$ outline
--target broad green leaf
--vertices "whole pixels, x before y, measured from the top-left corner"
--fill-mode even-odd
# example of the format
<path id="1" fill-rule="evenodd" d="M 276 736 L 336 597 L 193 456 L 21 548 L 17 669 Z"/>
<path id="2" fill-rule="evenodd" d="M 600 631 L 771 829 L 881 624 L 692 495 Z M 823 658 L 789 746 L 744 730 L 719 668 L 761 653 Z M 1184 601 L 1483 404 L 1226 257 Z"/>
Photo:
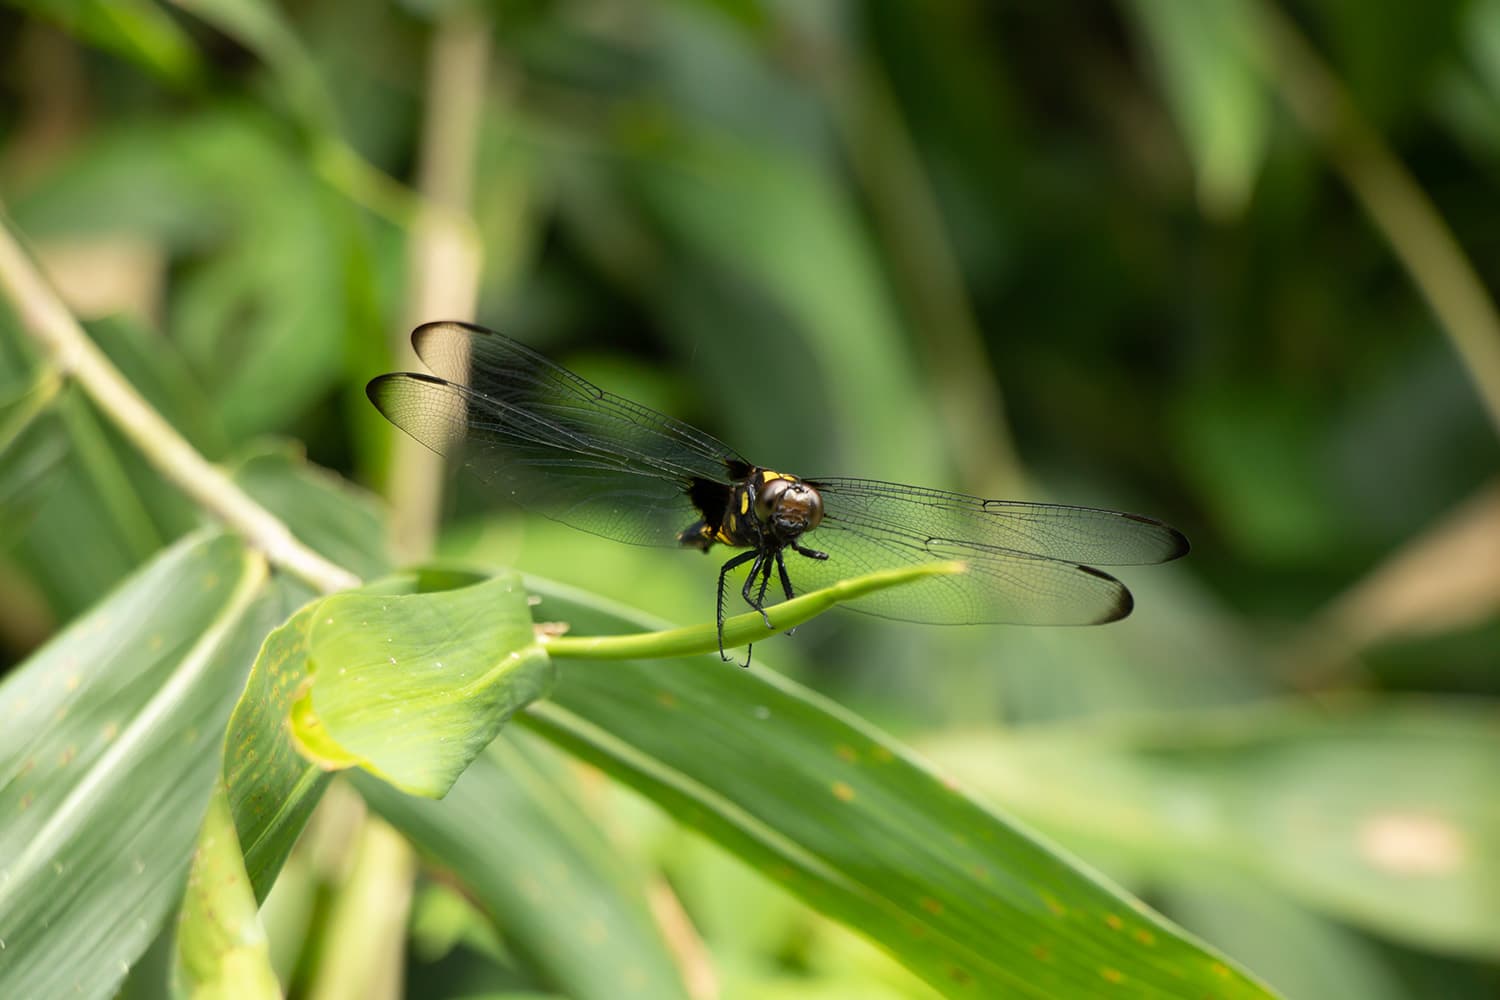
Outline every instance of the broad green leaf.
<path id="1" fill-rule="evenodd" d="M 277 586 L 267 586 L 266 564 L 229 536 L 200 534 L 183 540 L 153 559 L 96 608 L 72 624 L 7 677 L 0 691 L 0 834 L 0 996 L 108 995 L 156 934 L 179 898 L 192 847 L 216 774 L 223 724 L 261 637 L 283 613 Z"/>
<path id="2" fill-rule="evenodd" d="M 212 794 L 194 858 L 186 896 L 179 919 L 174 990 L 179 994 L 207 1000 L 238 998 L 280 998 L 281 991 L 271 965 L 265 932 L 260 923 L 256 899 L 247 877 L 230 807 L 221 787 Z"/>
<path id="3" fill-rule="evenodd" d="M 311 591 L 289 583 L 305 607 L 266 637 L 225 735 L 224 779 L 246 865 L 257 899 L 263 899 L 326 787 L 328 774 L 302 756 L 287 736 L 289 713 L 307 678 L 307 634 L 318 603 Z M 233 472 L 237 482 L 284 521 L 299 538 L 329 558 L 367 576 L 382 572 L 386 562 L 373 543 L 384 535 L 378 511 L 363 493 L 306 463 L 284 446 L 249 454 Z"/>
<path id="4" fill-rule="evenodd" d="M 441 797 L 516 710 L 545 694 L 552 682 L 552 664 L 534 637 L 526 594 L 517 575 L 505 574 L 473 586 L 427 593 L 347 592 L 323 600 L 311 616 L 307 635 L 308 685 L 292 707 L 291 731 L 305 753 L 329 770 L 359 766 L 411 794 Z"/>
<path id="5" fill-rule="evenodd" d="M 443 792 L 518 706 L 544 692 L 551 667 L 535 644 L 524 594 L 513 577 L 499 577 L 470 587 L 473 577 L 432 573 L 393 577 L 358 590 L 313 601 L 267 637 L 229 724 L 225 746 L 224 779 L 251 881 L 258 899 L 263 899 L 324 790 L 331 769 L 359 764 L 432 796 Z"/>
<path id="6" fill-rule="evenodd" d="M 942 761 L 996 801 L 1082 849 L 1164 876 L 1218 871 L 1272 885 L 1314 907 L 1424 948 L 1486 957 L 1500 954 L 1500 897 L 1493 891 L 1500 866 L 1500 707 L 1492 703 L 1372 702 L 1321 703 L 1317 712 L 1290 704 L 1152 719 L 1116 726 L 1062 726 L 1016 734 L 976 734 L 944 740 L 928 747 Z"/>
<path id="7" fill-rule="evenodd" d="M 996 997 L 1188 996 L 1221 998 L 1270 996 L 1264 987 L 1152 911 L 938 776 L 888 737 L 818 696 L 770 672 L 737 670 L 712 659 L 565 665 L 550 700 L 532 706 L 521 718 L 532 728 L 644 793 L 685 823 L 698 828 L 822 911 L 865 934 L 937 988 L 953 995 Z M 641 627 L 625 613 L 542 581 L 530 581 L 540 618 L 569 621 L 577 632 L 600 634 Z"/>
<path id="8" fill-rule="evenodd" d="M 686 996 L 679 974 L 651 916 L 640 877 L 615 855 L 592 817 L 579 805 L 577 784 L 552 756 L 508 732 L 480 754 L 441 802 L 406 796 L 364 774 L 355 774 L 355 784 L 377 812 L 407 835 L 426 859 L 452 875 L 495 924 L 506 942 L 567 996 L 582 998 L 665 998 Z"/>
<path id="9" fill-rule="evenodd" d="M 319 602 L 314 599 L 265 638 L 238 703 L 234 707 L 224 739 L 223 778 L 246 868 L 257 899 L 263 900 L 327 785 L 328 774 L 300 754 L 288 735 L 287 717 L 307 678 L 307 635 Z"/>

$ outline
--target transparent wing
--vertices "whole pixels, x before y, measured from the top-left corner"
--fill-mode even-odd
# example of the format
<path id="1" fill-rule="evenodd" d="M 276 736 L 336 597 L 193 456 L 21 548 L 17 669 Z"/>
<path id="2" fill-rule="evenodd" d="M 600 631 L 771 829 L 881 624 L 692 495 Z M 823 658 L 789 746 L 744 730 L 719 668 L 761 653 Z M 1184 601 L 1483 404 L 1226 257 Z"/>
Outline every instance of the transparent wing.
<path id="1" fill-rule="evenodd" d="M 494 440 L 494 417 L 526 414 L 528 443 L 544 438 L 562 451 L 604 454 L 638 466 L 641 474 L 725 481 L 729 463 L 748 464 L 724 443 L 690 425 L 602 389 L 512 339 L 484 327 L 455 322 L 433 322 L 415 328 L 411 340 L 416 353 L 433 372 L 447 382 L 462 385 L 494 405 L 485 416 L 486 429 Z M 508 424 L 498 429 L 507 437 Z"/>
<path id="2" fill-rule="evenodd" d="M 970 566 L 966 575 L 934 578 L 871 595 L 850 605 L 853 609 L 885 617 L 928 623 L 1096 624 L 1124 618 L 1133 607 L 1129 592 L 1117 579 L 1087 564 L 1120 565 L 1162 562 L 1186 554 L 1187 540 L 1170 527 L 1146 517 L 1098 509 L 987 500 L 946 492 L 868 480 L 814 479 L 825 504 L 821 526 L 806 536 L 803 543 L 829 554 L 825 562 L 787 552 L 789 575 L 800 593 L 861 573 L 938 560 L 961 560 Z"/>
<path id="3" fill-rule="evenodd" d="M 1183 534 L 1157 520 L 1140 515 L 1086 507 L 983 499 L 956 493 L 871 480 L 830 478 L 806 480 L 819 489 L 830 512 L 851 528 L 902 525 L 904 535 L 964 544 L 983 549 L 1032 555 L 1069 562 L 1108 566 L 1156 564 L 1186 555 L 1190 547 Z"/>
<path id="4" fill-rule="evenodd" d="M 708 465 L 703 455 L 665 450 L 659 437 L 633 433 L 640 428 L 621 417 L 608 421 L 586 395 L 573 400 L 545 397 L 542 385 L 518 381 L 517 386 L 531 386 L 530 393 L 509 389 L 510 400 L 432 376 L 399 372 L 378 377 L 367 385 L 367 395 L 384 416 L 429 449 L 456 460 L 495 496 L 582 530 L 631 544 L 676 546 L 677 534 L 700 516 L 688 494 L 694 468 Z M 642 438 L 659 449 L 655 454 L 643 450 Z M 725 474 L 722 461 L 715 478 L 721 482 Z"/>

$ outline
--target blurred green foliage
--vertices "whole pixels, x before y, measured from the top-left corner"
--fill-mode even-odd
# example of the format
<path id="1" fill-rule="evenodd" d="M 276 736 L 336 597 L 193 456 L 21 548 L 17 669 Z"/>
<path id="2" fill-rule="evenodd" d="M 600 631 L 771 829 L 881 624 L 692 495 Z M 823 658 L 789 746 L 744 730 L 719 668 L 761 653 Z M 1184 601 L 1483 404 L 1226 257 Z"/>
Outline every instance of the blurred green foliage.
<path id="1" fill-rule="evenodd" d="M 377 572 L 376 520 L 307 499 L 320 488 L 281 472 L 291 438 L 317 463 L 377 489 L 401 473 L 361 386 L 396 357 L 410 314 L 425 159 L 441 24 L 458 22 L 489 39 L 467 226 L 480 255 L 477 316 L 615 390 L 703 426 L 758 461 L 808 474 L 846 474 L 1141 510 L 1181 526 L 1195 543 L 1186 563 L 1131 574 L 1136 616 L 1104 630 L 926 629 L 834 614 L 757 648 L 756 655 L 940 757 L 998 806 L 1038 826 L 1293 997 L 1493 997 L 1500 983 L 1500 780 L 1494 768 L 1500 689 L 1500 506 L 1488 502 L 1500 453 L 1478 370 L 1402 264 L 1401 243 L 1331 164 L 1330 143 L 1289 110 L 1306 94 L 1267 12 L 1317 52 L 1377 144 L 1403 164 L 1488 288 L 1496 287 L 1500 111 L 1500 0 L 1092 4 L 621 0 L 83 2 L 22 1 L 0 7 L 0 202 L 103 348 L 140 391 L 208 458 L 237 462 L 243 483 L 353 570 Z M 73 386 L 54 384 L 0 304 L 0 646 L 13 664 L 201 520 Z M 619 864 L 671 879 L 733 996 L 912 996 L 927 988 L 782 893 L 611 787 L 590 805 L 629 831 Z M 486 566 L 517 566 L 685 623 L 707 619 L 714 567 L 690 553 L 637 550 L 486 507 L 456 483 L 440 552 Z M 525 937 L 436 900 L 410 957 L 412 996 L 546 988 Z M 482 767 L 555 768 L 525 744 L 502 746 Z M 234 561 L 206 542 L 173 558 Z M 287 868 L 310 900 L 318 878 Z M 138 957 L 143 933 L 110 946 Z"/>

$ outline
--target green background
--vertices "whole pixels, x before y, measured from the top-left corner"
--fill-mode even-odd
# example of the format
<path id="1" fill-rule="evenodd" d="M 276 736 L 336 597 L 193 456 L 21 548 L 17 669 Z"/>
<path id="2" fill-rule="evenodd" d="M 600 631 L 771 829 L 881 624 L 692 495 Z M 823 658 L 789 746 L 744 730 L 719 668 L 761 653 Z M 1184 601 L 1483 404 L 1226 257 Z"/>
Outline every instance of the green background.
<path id="1" fill-rule="evenodd" d="M 334 480 L 284 474 L 306 458 L 378 493 L 403 471 L 363 390 L 422 316 L 412 294 L 426 168 L 472 162 L 464 232 L 478 269 L 477 317 L 611 389 L 704 427 L 756 462 L 810 476 L 845 475 L 1137 511 L 1179 526 L 1195 547 L 1182 563 L 1122 572 L 1138 601 L 1130 620 L 1102 629 L 923 628 L 836 611 L 756 647 L 756 658 L 891 733 L 992 806 L 1059 844 L 1290 997 L 1492 997 L 1500 987 L 1500 446 L 1500 333 L 1488 292 L 1500 278 L 1500 0 L 1043 4 L 706 0 L 453 3 L 31 2 L 0 6 L 0 205 L 103 349 L 174 426 L 339 563 L 371 578 L 387 567 L 371 499 L 308 500 Z M 0 663 L 9 671 L 202 519 L 78 393 L 50 391 L 9 304 L 0 307 Z M 557 741 L 622 782 L 576 771 L 529 733 L 507 736 L 475 766 L 561 827 L 614 831 L 556 851 L 608 859 L 608 878 L 671 886 L 726 996 L 930 996 L 911 972 L 640 798 L 641 785 L 571 736 Z M 358 785 L 393 825 L 422 845 L 403 984 L 411 996 L 595 994 L 547 951 L 574 922 L 567 898 L 536 924 L 512 886 L 452 885 L 453 855 L 503 867 L 481 844 L 433 839 L 426 817 L 362 776 Z M 459 482 L 444 493 L 440 555 L 474 567 L 517 567 L 684 625 L 709 619 L 716 562 L 693 553 L 630 548 L 499 507 Z M 333 879 L 298 849 L 262 917 L 276 971 L 309 990 Z M 187 693 L 176 711 L 224 726 L 258 641 L 310 595 L 286 583 L 256 595 L 224 645 L 222 679 Z M 0 826 L 19 838 L 36 759 L 68 764 L 15 671 L 0 713 L 10 732 Z M 186 650 L 249 568 L 228 542 L 202 539 L 149 570 L 212 577 L 160 627 Z M 445 134 L 433 69 L 475 37 L 488 44 L 472 133 Z M 172 960 L 154 922 L 122 953 L 132 995 L 153 996 Z M 496 838 L 516 816 L 514 853 L 551 827 L 482 796 L 454 805 Z M 203 809 L 120 789 L 120 810 Z M 526 794 L 525 784 L 568 788 L 563 806 Z M 545 736 L 568 690 L 528 723 Z M 208 753 L 218 734 L 194 731 L 182 753 Z"/>

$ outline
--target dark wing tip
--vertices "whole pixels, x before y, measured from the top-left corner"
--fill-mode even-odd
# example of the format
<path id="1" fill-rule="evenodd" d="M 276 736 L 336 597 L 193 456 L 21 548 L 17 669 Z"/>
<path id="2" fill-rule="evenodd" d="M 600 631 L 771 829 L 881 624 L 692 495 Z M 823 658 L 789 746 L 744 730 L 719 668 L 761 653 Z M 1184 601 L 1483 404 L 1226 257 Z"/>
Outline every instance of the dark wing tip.
<path id="1" fill-rule="evenodd" d="M 388 399 L 387 392 L 404 381 L 417 381 L 440 385 L 451 385 L 448 381 L 442 378 L 424 373 L 400 372 L 379 375 L 369 381 L 365 388 L 367 397 L 380 411 L 385 412 L 384 404 Z"/>
<path id="2" fill-rule="evenodd" d="M 422 323 L 414 328 L 411 335 L 411 340 L 414 346 L 419 339 L 437 331 L 456 328 L 472 333 L 484 335 L 493 335 L 495 331 L 476 324 L 460 320 L 436 320 Z"/>
<path id="3" fill-rule="evenodd" d="M 1076 567 L 1080 571 L 1108 582 L 1115 587 L 1115 600 L 1107 610 L 1089 624 L 1106 624 L 1124 619 L 1130 615 L 1134 607 L 1134 600 L 1129 590 L 1112 575 L 1096 568 L 1081 564 Z"/>
<path id="4" fill-rule="evenodd" d="M 1164 553 L 1155 561 L 1166 562 L 1180 558 L 1188 554 L 1191 549 L 1190 542 L 1183 533 L 1158 519 L 1131 513 L 1122 513 L 1123 518 L 1158 529 L 1166 543 Z"/>

